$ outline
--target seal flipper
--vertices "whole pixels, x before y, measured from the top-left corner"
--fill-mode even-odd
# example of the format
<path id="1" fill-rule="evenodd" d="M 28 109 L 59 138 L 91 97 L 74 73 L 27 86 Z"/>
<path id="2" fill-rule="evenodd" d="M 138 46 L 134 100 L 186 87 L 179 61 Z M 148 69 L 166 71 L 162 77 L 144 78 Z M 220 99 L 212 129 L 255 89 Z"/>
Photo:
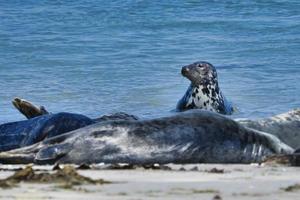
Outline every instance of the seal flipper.
<path id="1" fill-rule="evenodd" d="M 29 164 L 34 162 L 34 155 L 32 154 L 12 154 L 9 152 L 4 152 L 0 153 L 0 163 L 11 164 Z"/>
<path id="2" fill-rule="evenodd" d="M 34 159 L 37 151 L 39 151 L 40 147 L 39 144 L 34 144 L 34 145 L 27 147 L 17 149 L 9 151 L 4 152 L 0 152 L 0 163 L 5 164 L 25 164 L 34 163 Z"/>
<path id="3" fill-rule="evenodd" d="M 63 144 L 58 144 L 50 146 L 46 146 L 46 147 L 41 149 L 36 155 L 34 161 L 38 164 L 55 164 L 58 160 L 64 156 L 70 151 L 72 150 L 72 147 L 73 145 L 69 143 L 61 143 Z"/>
<path id="4" fill-rule="evenodd" d="M 179 100 L 176 107 L 176 111 L 180 112 L 184 111 L 188 109 L 193 109 L 194 107 L 194 105 L 188 105 L 189 98 L 190 98 L 192 94 L 192 91 L 193 87 L 191 83 L 183 97 Z"/>
<path id="5" fill-rule="evenodd" d="M 300 154 L 300 148 L 299 148 L 295 150 L 294 153 L 296 154 Z"/>
<path id="6" fill-rule="evenodd" d="M 238 108 L 233 106 L 233 103 L 227 100 L 227 98 L 221 93 L 222 96 L 224 100 L 224 108 L 225 112 L 224 114 L 230 115 L 234 113 L 234 112 L 238 112 Z"/>
<path id="7" fill-rule="evenodd" d="M 72 149 L 72 145 L 68 143 L 63 143 L 68 137 L 72 137 L 73 132 L 69 132 L 55 137 L 50 138 L 38 143 L 25 147 L 17 149 L 4 152 L 0 152 L 0 163 L 5 164 L 27 164 L 31 163 L 44 164 L 54 163 L 66 154 Z"/>
<path id="8" fill-rule="evenodd" d="M 47 114 L 49 114 L 49 112 L 44 108 L 46 107 L 40 106 L 41 107 L 36 106 L 30 102 L 26 100 L 22 99 L 21 99 L 17 97 L 12 102 L 12 103 L 17 110 L 21 113 L 28 119 L 30 119 L 39 116 Z"/>

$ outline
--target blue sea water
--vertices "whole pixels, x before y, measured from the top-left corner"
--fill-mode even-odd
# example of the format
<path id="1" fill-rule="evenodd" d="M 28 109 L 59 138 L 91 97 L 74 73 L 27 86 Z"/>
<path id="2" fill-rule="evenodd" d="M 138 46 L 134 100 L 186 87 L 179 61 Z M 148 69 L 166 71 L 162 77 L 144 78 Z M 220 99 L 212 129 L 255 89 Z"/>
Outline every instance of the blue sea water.
<path id="1" fill-rule="evenodd" d="M 240 110 L 235 116 L 250 118 L 269 116 L 300 106 L 300 0 L 233 0 L 223 1 L 211 0 L 163 1 L 129 0 L 110 1 L 80 0 L 73 1 L 67 0 L 34 0 L 0 0 L 0 122 L 14 121 L 24 119 L 12 106 L 10 102 L 16 95 L 45 106 L 52 112 L 62 111 L 80 113 L 93 117 L 120 111 L 131 113 L 147 118 L 168 115 L 190 83 L 180 75 L 181 66 L 200 60 L 211 62 L 218 70 L 220 85 L 223 92 Z"/>

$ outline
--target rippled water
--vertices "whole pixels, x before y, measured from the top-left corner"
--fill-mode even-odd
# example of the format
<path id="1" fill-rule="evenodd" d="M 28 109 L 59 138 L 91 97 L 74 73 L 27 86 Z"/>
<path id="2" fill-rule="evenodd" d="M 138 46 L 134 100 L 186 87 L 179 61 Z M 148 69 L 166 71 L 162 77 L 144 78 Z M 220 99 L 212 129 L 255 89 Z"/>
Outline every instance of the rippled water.
<path id="1" fill-rule="evenodd" d="M 111 112 L 124 111 L 146 117 L 154 117 L 168 114 L 175 106 L 178 99 L 184 94 L 189 82 L 180 75 L 180 66 L 200 60 L 209 61 L 217 67 L 221 87 L 225 95 L 241 110 L 235 117 L 261 117 L 283 112 L 295 107 L 300 107 L 300 4 L 299 0 L 239 1 L 204 1 L 135 1 L 131 0 L 115 1 L 41 1 L 10 1 L 0 1 L 0 122 L 19 120 L 24 118 L 10 105 L 11 98 L 18 96 L 31 100 L 36 103 L 45 106 L 52 112 L 64 111 L 82 113 L 92 117 Z"/>

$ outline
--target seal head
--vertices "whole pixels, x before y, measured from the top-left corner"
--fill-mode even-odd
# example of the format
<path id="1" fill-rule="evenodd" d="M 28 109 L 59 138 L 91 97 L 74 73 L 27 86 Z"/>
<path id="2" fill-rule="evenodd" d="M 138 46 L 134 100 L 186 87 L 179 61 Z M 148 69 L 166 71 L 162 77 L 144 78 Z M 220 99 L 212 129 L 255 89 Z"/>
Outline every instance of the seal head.
<path id="1" fill-rule="evenodd" d="M 227 101 L 225 97 L 220 90 L 218 83 L 217 71 L 213 65 L 207 62 L 201 61 L 182 67 L 181 74 L 192 82 L 191 83 L 184 96 L 180 100 L 177 105 L 177 110 L 182 111 L 190 109 L 202 109 L 228 115 L 232 114 L 234 109 L 231 104 Z"/>

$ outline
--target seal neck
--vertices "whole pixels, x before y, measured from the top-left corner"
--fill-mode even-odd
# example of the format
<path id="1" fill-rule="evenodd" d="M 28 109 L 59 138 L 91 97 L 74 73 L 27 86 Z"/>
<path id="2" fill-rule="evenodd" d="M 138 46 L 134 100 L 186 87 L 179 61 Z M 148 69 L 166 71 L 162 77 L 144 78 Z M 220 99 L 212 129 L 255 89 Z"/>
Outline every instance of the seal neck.
<path id="1" fill-rule="evenodd" d="M 195 108 L 207 110 L 215 112 L 222 113 L 220 110 L 221 107 L 224 107 L 224 104 L 223 97 L 220 91 L 219 87 L 217 83 L 213 84 L 204 84 L 196 85 L 196 86 L 192 84 L 190 85 L 186 95 L 188 95 L 187 102 L 187 107 L 190 108 Z"/>

